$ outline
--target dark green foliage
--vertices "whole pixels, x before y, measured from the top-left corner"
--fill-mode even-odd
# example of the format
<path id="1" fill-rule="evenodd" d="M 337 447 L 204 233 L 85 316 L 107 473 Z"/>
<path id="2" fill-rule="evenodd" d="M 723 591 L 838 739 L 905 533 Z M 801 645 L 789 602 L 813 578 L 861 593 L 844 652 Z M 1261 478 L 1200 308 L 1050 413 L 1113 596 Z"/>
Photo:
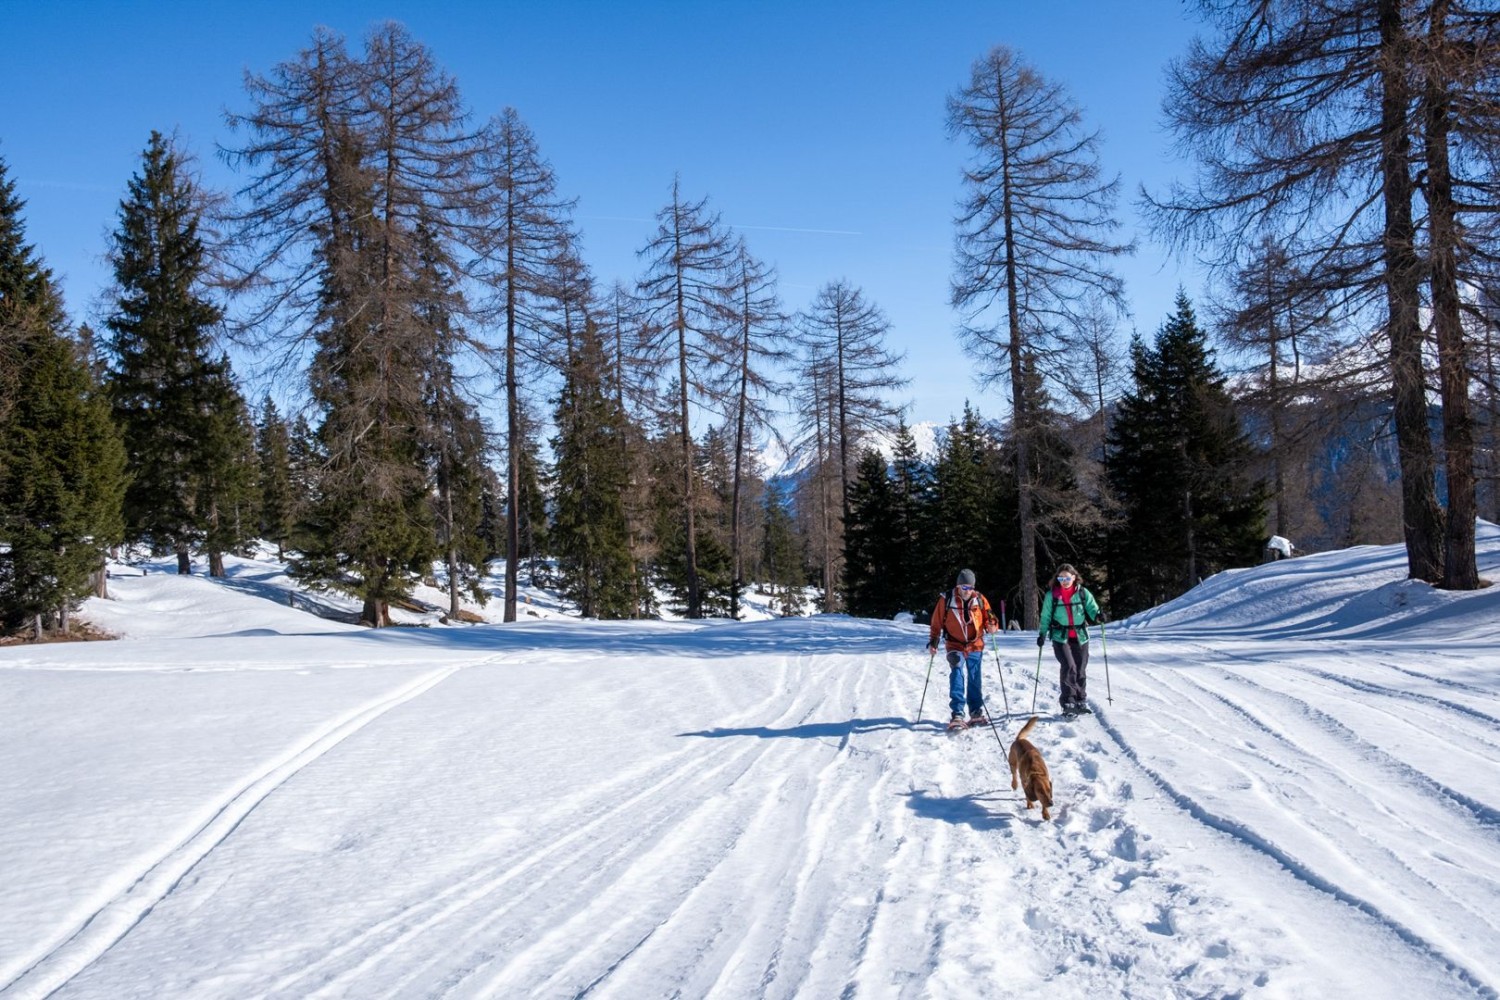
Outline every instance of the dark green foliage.
<path id="1" fill-rule="evenodd" d="M 1066 416 L 1058 411 L 1031 359 L 1023 365 L 1024 390 L 1031 419 L 1028 480 L 1032 492 L 1037 579 L 1028 583 L 1034 589 L 1047 590 L 1052 572 L 1062 562 L 1072 563 L 1093 586 L 1103 575 L 1104 552 L 1103 521 L 1097 499 L 1088 495 L 1079 485 L 1077 471 L 1079 460 Z M 996 529 L 991 548 L 993 564 L 1003 569 L 1020 566 L 1017 477 L 1015 467 L 1021 449 L 1015 448 L 1014 427 L 998 440 L 998 461 L 1005 471 L 997 477 L 998 488 L 990 520 Z M 1022 614 L 1021 588 L 1029 582 L 1009 577 L 1002 587 L 997 580 L 987 592 L 994 602 L 1005 598 L 1007 619 Z"/>
<path id="2" fill-rule="evenodd" d="M 771 592 L 771 611 L 784 616 L 800 615 L 803 610 L 803 590 L 807 582 L 804 545 L 797 533 L 795 523 L 783 493 L 775 487 L 768 487 L 764 494 L 761 557 L 764 579 Z"/>
<path id="3" fill-rule="evenodd" d="M 523 408 L 518 415 L 520 453 L 517 457 L 518 487 L 514 494 L 518 497 L 517 526 L 519 541 L 517 556 L 527 565 L 527 583 L 534 586 L 547 581 L 539 570 L 540 560 L 550 552 L 549 519 L 547 508 L 547 493 L 548 473 L 540 456 L 540 448 L 533 422 Z"/>
<path id="4" fill-rule="evenodd" d="M 848 503 L 849 515 L 844 534 L 844 579 L 845 603 L 850 615 L 875 618 L 890 618 L 900 609 L 903 583 L 896 565 L 894 488 L 885 459 L 875 449 L 865 449 L 859 460 Z"/>
<path id="5" fill-rule="evenodd" d="M 926 541 L 932 510 L 932 470 L 918 453 L 916 442 L 903 418 L 898 424 L 892 466 L 890 537 L 887 543 L 891 551 L 893 582 L 898 588 L 897 610 L 906 610 L 920 615 L 935 603 L 934 596 L 941 588 L 940 580 L 944 573 L 931 567 Z"/>
<path id="6" fill-rule="evenodd" d="M 950 424 L 933 468 L 932 504 L 928 520 L 927 544 L 923 548 L 928 557 L 923 580 L 928 590 L 927 611 L 935 601 L 937 594 L 953 586 L 955 573 L 966 567 L 976 570 L 980 590 L 989 595 L 1009 573 L 1009 566 L 1003 567 L 992 562 L 996 527 L 989 522 L 999 487 L 999 470 L 993 443 L 977 412 L 966 403 L 961 422 Z"/>
<path id="7" fill-rule="evenodd" d="M 108 319 L 112 364 L 107 382 L 115 420 L 123 433 L 131 482 L 125 497 L 126 537 L 150 544 L 157 553 L 177 551 L 183 573 L 189 548 L 202 544 L 212 555 L 234 548 L 255 525 L 233 516 L 249 493 L 244 408 L 226 360 L 212 355 L 212 333 L 223 316 L 201 293 L 206 271 L 205 251 L 199 232 L 201 210 L 195 185 L 170 142 L 154 131 L 142 160 L 142 171 L 131 179 L 110 249 L 116 285 L 115 307 Z"/>
<path id="8" fill-rule="evenodd" d="M 121 501 L 125 485 L 123 451 L 106 402 L 97 387 L 84 349 L 65 338 L 66 316 L 51 274 L 26 240 L 20 202 L 0 160 L 0 623 L 9 628 L 29 621 L 37 633 L 54 615 L 66 628 L 69 610 L 92 589 L 90 577 L 102 569 L 106 548 L 122 540 Z"/>
<path id="9" fill-rule="evenodd" d="M 256 433 L 256 448 L 258 465 L 259 533 L 262 538 L 277 545 L 278 558 L 283 558 L 295 523 L 296 509 L 293 487 L 289 431 L 269 396 L 263 401 L 261 421 Z"/>
<path id="10" fill-rule="evenodd" d="M 314 503 L 320 494 L 323 467 L 327 457 L 317 436 L 304 415 L 299 415 L 288 431 L 288 451 L 289 479 L 293 516 L 288 548 L 294 550 L 306 548 L 309 534 L 315 531 L 313 515 Z"/>
<path id="11" fill-rule="evenodd" d="M 211 576 L 224 576 L 222 554 L 232 552 L 245 552 L 247 543 L 257 534 L 260 501 L 257 485 L 258 462 L 254 447 L 255 429 L 243 399 L 233 385 L 226 378 L 219 386 L 220 401 L 206 422 L 206 435 L 202 445 L 203 463 L 198 472 L 198 499 L 204 522 L 203 549 L 209 555 Z"/>
<path id="12" fill-rule="evenodd" d="M 1134 388 L 1124 396 L 1108 438 L 1107 476 L 1122 508 L 1122 522 L 1111 533 L 1116 542 L 1110 556 L 1110 593 L 1120 614 L 1156 605 L 1182 593 L 1212 572 L 1255 563 L 1264 537 L 1266 490 L 1248 474 L 1254 455 L 1188 299 L 1179 292 L 1175 311 L 1158 334 L 1154 350 L 1137 338 L 1132 344 Z"/>
<path id="13" fill-rule="evenodd" d="M 629 477 L 622 441 L 627 419 L 603 384 L 604 356 L 593 323 L 586 324 L 562 391 L 555 416 L 558 431 L 552 443 L 557 459 L 555 516 L 551 541 L 561 569 L 563 593 L 576 603 L 583 617 L 614 619 L 635 617 L 638 582 L 634 577 L 624 503 Z"/>
<path id="14" fill-rule="evenodd" d="M 73 344 L 44 330 L 35 332 L 19 355 L 20 388 L 5 420 L 0 421 L 0 538 L 6 543 L 0 556 L 0 619 L 7 628 L 57 615 L 65 624 L 67 611 L 92 590 L 91 576 L 103 566 L 105 548 L 119 542 L 124 532 L 120 512 L 125 485 L 123 449 L 103 398 Z"/>

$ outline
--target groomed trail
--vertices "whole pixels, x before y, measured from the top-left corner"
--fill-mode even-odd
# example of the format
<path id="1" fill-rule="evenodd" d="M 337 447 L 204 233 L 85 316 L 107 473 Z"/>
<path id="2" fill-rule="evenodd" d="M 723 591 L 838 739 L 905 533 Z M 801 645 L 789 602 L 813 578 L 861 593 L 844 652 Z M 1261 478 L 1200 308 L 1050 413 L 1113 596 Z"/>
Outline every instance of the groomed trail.
<path id="1" fill-rule="evenodd" d="M 1109 695 L 1099 647 L 1089 668 L 1094 716 L 1068 722 L 1055 715 L 1056 664 L 1043 661 L 1035 737 L 1057 788 L 1051 823 L 1011 790 L 1003 752 L 1029 713 L 1037 657 L 1029 635 L 1002 635 L 984 665 L 996 727 L 945 736 L 946 671 L 937 664 L 922 723 L 914 721 L 927 663 L 924 627 L 830 617 L 738 624 L 552 622 L 511 627 L 165 639 L 0 652 L 0 759 L 21 764 L 0 778 L 0 848 L 12 873 L 0 895 L 0 998 L 745 997 L 1246 996 L 1495 997 L 1500 986 L 1500 691 L 1495 594 L 1427 606 L 1418 585 L 1390 584 L 1394 596 L 1343 618 L 1326 608 L 1301 617 L 1266 596 L 1237 620 L 1186 601 L 1109 630 Z M 1390 576 L 1383 548 L 1316 567 L 1304 558 L 1284 584 L 1348 609 Z M 1267 566 L 1215 597 L 1257 588 L 1289 598 Z M 1440 658 L 1429 653 L 1439 636 L 1460 637 Z M 1012 717 L 995 686 L 1003 669 Z M 1436 624 L 1400 627 L 1415 612 Z"/>

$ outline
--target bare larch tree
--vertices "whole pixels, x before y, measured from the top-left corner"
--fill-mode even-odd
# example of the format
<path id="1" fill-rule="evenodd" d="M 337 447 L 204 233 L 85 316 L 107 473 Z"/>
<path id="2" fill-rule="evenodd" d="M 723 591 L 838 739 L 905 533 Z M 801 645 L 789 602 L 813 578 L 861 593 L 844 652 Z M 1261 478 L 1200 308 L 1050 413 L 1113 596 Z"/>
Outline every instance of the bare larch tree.
<path id="1" fill-rule="evenodd" d="M 960 337 L 985 381 L 1007 380 L 1011 388 L 1012 424 L 1015 430 L 1021 560 L 1021 591 L 1026 627 L 1034 627 L 1038 615 L 1037 531 L 1030 450 L 1036 416 L 1028 411 L 1023 369 L 1028 352 L 1041 358 L 1061 341 L 1089 329 L 1100 302 L 1120 303 L 1122 284 L 1109 269 L 1109 260 L 1132 251 L 1131 245 L 1113 241 L 1118 180 L 1101 177 L 1097 133 L 1083 129 L 1081 111 L 1061 87 L 1048 81 L 1010 49 L 999 45 L 974 64 L 969 82 L 948 101 L 948 130 L 971 146 L 973 158 L 964 173 L 964 194 L 958 215 L 952 301 L 967 317 Z"/>

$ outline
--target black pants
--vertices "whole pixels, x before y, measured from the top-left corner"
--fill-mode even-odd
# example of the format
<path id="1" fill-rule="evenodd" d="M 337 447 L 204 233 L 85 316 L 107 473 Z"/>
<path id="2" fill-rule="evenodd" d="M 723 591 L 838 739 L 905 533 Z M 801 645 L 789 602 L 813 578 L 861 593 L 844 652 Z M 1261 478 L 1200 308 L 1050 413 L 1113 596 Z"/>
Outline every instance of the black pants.
<path id="1" fill-rule="evenodd" d="M 1052 642 L 1054 653 L 1060 665 L 1059 680 L 1061 703 L 1065 706 L 1072 704 L 1084 705 L 1086 698 L 1086 669 L 1089 653 L 1087 644 L 1072 638 L 1065 642 L 1057 641 Z"/>

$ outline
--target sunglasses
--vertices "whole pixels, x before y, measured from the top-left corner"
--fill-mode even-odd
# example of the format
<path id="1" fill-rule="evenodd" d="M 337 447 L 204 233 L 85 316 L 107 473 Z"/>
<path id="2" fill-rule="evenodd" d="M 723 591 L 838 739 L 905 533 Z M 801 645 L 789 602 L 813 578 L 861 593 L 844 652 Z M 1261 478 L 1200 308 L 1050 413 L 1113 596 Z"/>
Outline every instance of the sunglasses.
<path id="1" fill-rule="evenodd" d="M 1070 581 L 1075 578 L 1070 575 L 1064 574 L 1058 576 L 1057 579 L 1060 582 L 1066 582 Z"/>
<path id="2" fill-rule="evenodd" d="M 970 591 L 975 588 L 971 585 L 959 585 L 958 589 L 965 591 Z"/>

